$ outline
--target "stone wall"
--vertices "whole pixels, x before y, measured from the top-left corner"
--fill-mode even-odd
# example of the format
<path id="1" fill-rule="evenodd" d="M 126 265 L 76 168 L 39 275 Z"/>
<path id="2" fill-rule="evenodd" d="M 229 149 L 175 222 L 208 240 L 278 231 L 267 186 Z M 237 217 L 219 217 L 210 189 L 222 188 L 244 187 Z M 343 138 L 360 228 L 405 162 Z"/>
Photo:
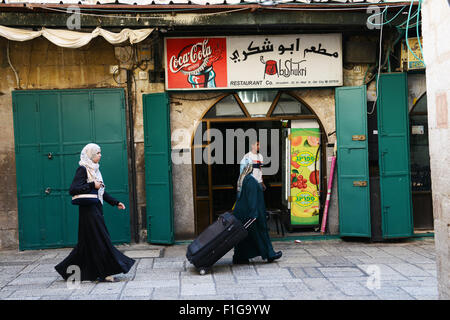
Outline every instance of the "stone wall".
<path id="1" fill-rule="evenodd" d="M 450 152 L 447 145 L 450 140 L 449 130 L 450 78 L 447 73 L 450 73 L 450 43 L 447 38 L 450 33 L 450 26 L 447 22 L 450 15 L 450 3 L 444 0 L 436 1 L 424 1 L 422 10 L 423 20 L 423 48 L 426 67 L 428 116 L 430 159 L 433 199 L 433 209 L 437 268 L 438 290 L 441 299 L 450 299 L 450 173 L 448 168 L 450 161 Z"/>

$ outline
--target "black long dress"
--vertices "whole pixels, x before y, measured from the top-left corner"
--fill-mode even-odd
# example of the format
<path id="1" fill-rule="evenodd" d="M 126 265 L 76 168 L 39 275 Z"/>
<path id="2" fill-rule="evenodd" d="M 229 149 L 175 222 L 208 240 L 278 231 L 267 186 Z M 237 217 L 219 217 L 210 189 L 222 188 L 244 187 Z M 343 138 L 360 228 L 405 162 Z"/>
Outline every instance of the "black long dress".
<path id="1" fill-rule="evenodd" d="M 103 279 L 108 276 L 121 273 L 127 273 L 136 261 L 126 256 L 113 246 L 109 233 L 105 224 L 103 213 L 103 205 L 99 202 L 97 205 L 79 206 L 79 218 L 78 243 L 66 258 L 62 262 L 55 266 L 56 271 L 66 280 L 72 274 L 67 272 L 67 268 L 72 265 L 78 266 L 81 271 L 81 281 L 87 280 L 94 281 L 98 279 Z M 87 183 L 87 173 L 85 167 L 80 166 L 77 170 L 69 191 L 72 196 L 78 194 L 87 193 L 95 187 L 95 182 Z M 103 199 L 112 206 L 117 206 L 119 201 L 112 197 L 108 193 L 104 192 Z"/>
<path id="2" fill-rule="evenodd" d="M 257 181 L 251 175 L 247 175 L 243 181 L 241 194 L 235 205 L 234 212 L 235 217 L 244 223 L 253 218 L 257 220 L 248 228 L 248 236 L 234 247 L 234 254 L 233 258 L 237 261 L 244 261 L 248 259 L 260 256 L 264 259 L 272 258 L 275 254 L 269 235 L 266 218 L 266 210 L 264 200 L 264 195 L 261 187 Z"/>

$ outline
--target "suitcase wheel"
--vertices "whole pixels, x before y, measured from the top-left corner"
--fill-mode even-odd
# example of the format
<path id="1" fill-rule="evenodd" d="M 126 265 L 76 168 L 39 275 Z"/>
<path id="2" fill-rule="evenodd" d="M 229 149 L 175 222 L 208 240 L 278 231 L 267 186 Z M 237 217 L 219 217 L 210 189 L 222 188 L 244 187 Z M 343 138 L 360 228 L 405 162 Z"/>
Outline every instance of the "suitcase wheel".
<path id="1" fill-rule="evenodd" d="M 205 275 L 209 270 L 210 269 L 204 268 L 200 268 L 199 271 L 200 276 L 201 275 Z"/>

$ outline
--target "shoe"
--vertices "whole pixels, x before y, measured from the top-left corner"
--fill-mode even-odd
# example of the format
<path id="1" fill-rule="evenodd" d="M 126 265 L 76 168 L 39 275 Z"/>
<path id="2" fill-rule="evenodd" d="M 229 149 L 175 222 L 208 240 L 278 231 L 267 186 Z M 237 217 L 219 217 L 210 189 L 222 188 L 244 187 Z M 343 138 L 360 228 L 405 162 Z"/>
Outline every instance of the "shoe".
<path id="1" fill-rule="evenodd" d="M 267 259 L 269 263 L 273 262 L 273 261 L 282 257 L 282 253 L 283 252 L 279 251 L 274 254 L 276 255 L 274 255 L 271 257 L 270 257 Z"/>
<path id="2" fill-rule="evenodd" d="M 98 278 L 97 281 L 100 282 L 107 282 L 112 283 L 121 281 L 119 279 L 112 276 L 108 276 L 104 278 Z"/>
<path id="3" fill-rule="evenodd" d="M 239 265 L 240 264 L 249 264 L 249 260 L 247 259 L 236 259 L 233 257 L 232 263 L 235 264 Z"/>

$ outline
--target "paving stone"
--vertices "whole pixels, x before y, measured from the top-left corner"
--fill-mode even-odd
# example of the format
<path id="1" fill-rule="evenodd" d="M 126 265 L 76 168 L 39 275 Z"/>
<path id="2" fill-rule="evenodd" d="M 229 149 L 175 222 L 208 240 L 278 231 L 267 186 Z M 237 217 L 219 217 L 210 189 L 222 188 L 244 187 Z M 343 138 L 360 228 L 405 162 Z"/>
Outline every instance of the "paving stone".
<path id="1" fill-rule="evenodd" d="M 378 297 L 383 300 L 391 300 L 395 299 L 404 300 L 409 300 L 413 298 L 413 297 L 406 292 L 406 291 L 399 287 L 392 287 L 380 286 L 380 288 L 368 288 L 368 291 L 369 290 Z"/>
<path id="2" fill-rule="evenodd" d="M 176 279 L 164 279 L 162 280 L 141 281 L 134 280 L 132 281 L 128 281 L 126 285 L 127 288 L 150 288 L 171 287 L 178 287 L 180 284 L 180 280 Z"/>
<path id="3" fill-rule="evenodd" d="M 183 296 L 208 295 L 215 295 L 216 293 L 216 289 L 214 284 L 212 282 L 211 284 L 207 283 L 193 283 L 189 284 L 185 284 L 181 285 L 181 290 L 180 295 Z"/>
<path id="4" fill-rule="evenodd" d="M 324 276 L 317 268 L 309 267 L 304 267 L 303 269 L 306 274 L 311 278 L 323 278 Z"/>
<path id="5" fill-rule="evenodd" d="M 304 257 L 306 258 L 290 259 L 280 260 L 277 264 L 281 267 L 318 267 L 323 265 L 319 262 L 313 257 Z"/>
<path id="6" fill-rule="evenodd" d="M 322 249 L 311 248 L 307 248 L 306 251 L 314 257 L 327 256 L 331 255 L 326 250 Z"/>
<path id="7" fill-rule="evenodd" d="M 88 295 L 72 296 L 68 297 L 68 300 L 118 300 L 119 296 L 119 293 L 115 294 L 105 295 L 91 295 L 93 294 Z"/>
<path id="8" fill-rule="evenodd" d="M 424 295 L 417 295 L 415 296 L 414 296 L 416 300 L 439 300 L 439 296 L 437 295 L 432 295 L 428 296 Z"/>
<path id="9" fill-rule="evenodd" d="M 257 268 L 256 270 L 258 274 L 259 275 L 263 277 L 271 277 L 274 279 L 272 280 L 281 279 L 288 279 L 293 278 L 291 273 L 287 269 L 277 268 Z"/>
<path id="10" fill-rule="evenodd" d="M 351 277 L 362 276 L 366 275 L 358 268 L 354 267 L 324 267 L 322 268 L 318 268 L 318 269 L 324 276 L 328 278 L 339 277 Z"/>
<path id="11" fill-rule="evenodd" d="M 89 294 L 96 295 L 107 295 L 112 294 L 121 293 L 126 284 L 125 282 L 105 283 L 101 282 L 103 283 L 98 283 L 92 290 Z"/>
<path id="12" fill-rule="evenodd" d="M 342 257 L 334 256 L 318 256 L 320 257 L 316 257 L 316 261 L 320 263 L 322 265 L 327 267 L 332 266 L 353 266 L 354 264 L 346 259 Z"/>
<path id="13" fill-rule="evenodd" d="M 38 284 L 49 285 L 58 278 L 56 276 L 52 277 L 29 277 L 21 275 L 20 276 L 10 282 L 8 285 L 12 286 L 19 285 L 34 285 Z"/>
<path id="14" fill-rule="evenodd" d="M 157 287 L 153 289 L 152 299 L 177 299 L 179 295 L 180 289 L 179 287 Z"/>
<path id="15" fill-rule="evenodd" d="M 265 297 L 261 294 L 249 293 L 236 293 L 238 294 L 234 294 L 234 300 L 264 300 Z"/>
<path id="16" fill-rule="evenodd" d="M 400 263 L 402 264 L 389 264 L 389 266 L 403 275 L 408 277 L 409 276 L 429 276 L 429 273 L 414 265 L 405 263 Z"/>
<path id="17" fill-rule="evenodd" d="M 290 271 L 294 278 L 303 278 L 307 277 L 307 275 L 303 269 L 304 268 L 296 267 L 288 267 L 287 269 Z"/>
<path id="18" fill-rule="evenodd" d="M 7 300 L 30 299 L 34 300 L 71 299 L 94 300 L 145 299 L 197 299 L 202 300 L 225 299 L 229 300 L 240 299 L 262 300 L 267 299 L 283 299 L 309 300 L 326 299 L 357 300 L 398 299 L 433 300 L 438 298 L 437 293 L 436 265 L 433 241 L 418 241 L 403 243 L 375 243 L 365 244 L 336 240 L 332 241 L 306 241 L 299 244 L 291 242 L 274 242 L 274 247 L 283 251 L 283 257 L 273 263 L 268 263 L 259 257 L 252 259 L 250 265 L 232 265 L 232 252 L 227 253 L 205 276 L 200 276 L 195 267 L 185 259 L 186 246 L 150 247 L 162 252 L 161 257 L 147 258 L 138 258 L 129 273 L 117 275 L 122 281 L 118 283 L 98 283 L 87 281 L 82 282 L 79 289 L 67 289 L 67 283 L 54 271 L 54 265 L 66 257 L 70 250 L 51 249 L 25 254 L 14 252 L 0 252 L 0 299 Z M 372 279 L 374 266 L 380 268 L 380 289 L 370 288 L 368 281 Z M 148 250 L 149 246 L 122 246 L 121 251 Z"/>
<path id="19" fill-rule="evenodd" d="M 144 296 L 150 298 L 151 294 L 152 295 L 154 288 L 125 288 L 121 293 L 121 298 L 124 297 L 135 297 Z"/>
<path id="20" fill-rule="evenodd" d="M 327 279 L 323 278 L 305 278 L 307 279 L 303 279 L 303 281 L 308 288 L 312 291 L 322 291 L 327 290 L 336 291 L 336 287 Z"/>
<path id="21" fill-rule="evenodd" d="M 124 251 L 123 253 L 127 256 L 134 259 L 154 258 L 157 258 L 161 256 L 161 250 L 159 249 L 151 249 L 149 250 L 132 250 Z"/>
<path id="22" fill-rule="evenodd" d="M 136 273 L 133 278 L 134 281 L 140 281 L 165 280 L 178 280 L 180 277 L 180 272 L 174 271 L 159 271 L 153 270 L 149 272 L 136 272 Z"/>
<path id="23" fill-rule="evenodd" d="M 218 294 L 238 294 L 253 293 L 258 292 L 259 287 L 251 286 L 238 285 L 222 284 L 216 284 L 216 290 Z"/>
<path id="24" fill-rule="evenodd" d="M 411 287 L 408 286 L 404 287 L 400 287 L 409 294 L 413 296 L 437 296 L 438 294 L 438 292 L 437 287 Z"/>
<path id="25" fill-rule="evenodd" d="M 352 282 L 353 283 L 339 281 L 335 281 L 334 284 L 338 289 L 346 295 L 351 296 L 364 296 L 373 295 L 373 293 L 366 287 L 358 283 Z"/>
<path id="26" fill-rule="evenodd" d="M 268 287 L 260 287 L 260 288 L 261 293 L 268 299 L 283 298 L 285 298 L 292 295 L 291 294 L 286 287 L 282 286 L 272 286 Z"/>

